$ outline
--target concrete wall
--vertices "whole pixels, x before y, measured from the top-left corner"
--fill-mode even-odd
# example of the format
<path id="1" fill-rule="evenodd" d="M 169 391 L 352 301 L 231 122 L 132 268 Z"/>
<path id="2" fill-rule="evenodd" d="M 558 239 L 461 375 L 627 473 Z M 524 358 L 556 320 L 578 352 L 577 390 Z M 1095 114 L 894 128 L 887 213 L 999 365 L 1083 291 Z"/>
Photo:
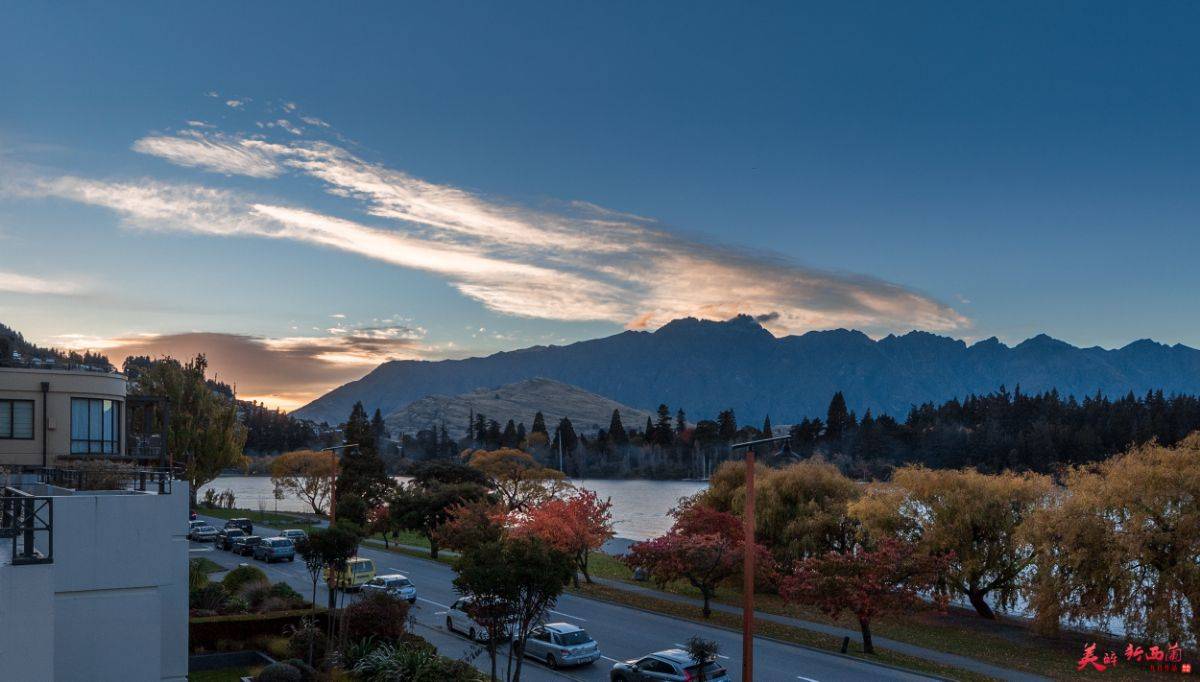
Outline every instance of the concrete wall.
<path id="1" fill-rule="evenodd" d="M 42 413 L 48 415 L 46 436 L 48 465 L 53 465 L 57 456 L 70 456 L 71 424 L 71 397 L 103 398 L 122 401 L 122 413 L 119 421 L 121 430 L 125 428 L 124 403 L 126 395 L 126 377 L 113 373 L 61 370 L 39 370 L 12 368 L 0 368 L 0 399 L 34 400 L 34 438 L 30 440 L 0 439 L 0 465 L 42 465 Z M 44 412 L 41 388 L 42 381 L 50 384 Z M 125 439 L 123 431 L 119 440 L 122 455 L 125 448 Z"/>
<path id="2" fill-rule="evenodd" d="M 186 680 L 188 641 L 188 545 L 187 538 L 188 484 L 177 481 L 172 495 L 131 493 L 71 494 L 54 498 L 54 563 L 37 566 L 0 565 L 0 671 L 25 670 L 26 651 L 37 653 L 37 660 L 52 661 L 52 669 L 33 670 L 12 679 L 35 680 Z M 5 618 L 19 612 L 22 619 Z"/>

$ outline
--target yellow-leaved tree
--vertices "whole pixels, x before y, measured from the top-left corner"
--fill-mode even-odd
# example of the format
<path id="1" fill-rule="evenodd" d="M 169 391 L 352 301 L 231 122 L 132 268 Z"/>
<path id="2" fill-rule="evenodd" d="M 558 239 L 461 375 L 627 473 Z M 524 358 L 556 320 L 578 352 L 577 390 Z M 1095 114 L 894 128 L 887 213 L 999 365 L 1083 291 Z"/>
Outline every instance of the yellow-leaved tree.
<path id="1" fill-rule="evenodd" d="M 1035 515 L 1025 533 L 1036 549 L 1036 571 L 1028 591 L 1030 604 L 1043 631 L 1054 631 L 1062 621 L 1122 619 L 1128 633 L 1151 640 L 1194 644 L 1200 633 L 1200 434 L 1192 434 L 1171 448 L 1153 443 L 1140 446 L 1098 464 L 1072 469 L 1065 478 L 1065 490 L 1056 504 Z"/>
<path id="2" fill-rule="evenodd" d="M 983 618 L 996 618 L 989 598 L 1000 608 L 1007 609 L 1013 606 L 1034 556 L 1033 546 L 1019 531 L 1034 512 L 1043 507 L 1052 496 L 1053 484 L 1047 476 L 1030 473 L 1003 473 L 987 476 L 972 469 L 954 470 L 934 470 L 919 466 L 908 466 L 895 470 L 891 482 L 871 484 L 863 497 L 850 505 L 850 514 L 860 521 L 870 536 L 880 540 L 891 537 L 915 544 L 919 551 L 933 557 L 945 558 L 943 579 L 950 590 L 966 598 Z"/>
<path id="3" fill-rule="evenodd" d="M 282 454 L 273 461 L 270 468 L 272 483 L 279 488 L 296 496 L 308 504 L 317 515 L 327 513 L 334 471 L 334 462 L 329 453 L 320 453 L 309 450 L 301 450 Z"/>

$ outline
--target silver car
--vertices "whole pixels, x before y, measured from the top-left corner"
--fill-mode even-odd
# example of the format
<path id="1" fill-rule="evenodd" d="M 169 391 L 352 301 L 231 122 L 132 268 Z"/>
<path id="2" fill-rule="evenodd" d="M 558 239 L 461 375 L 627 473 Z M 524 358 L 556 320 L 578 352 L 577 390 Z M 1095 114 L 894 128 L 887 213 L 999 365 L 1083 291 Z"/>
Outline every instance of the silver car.
<path id="1" fill-rule="evenodd" d="M 446 627 L 448 631 L 464 633 L 474 641 L 486 641 L 489 636 L 487 627 L 475 621 L 468 612 L 472 610 L 474 600 L 470 596 L 461 598 L 454 602 L 446 613 Z M 503 629 L 500 633 L 504 639 L 510 637 L 513 629 L 511 621 Z"/>
<path id="2" fill-rule="evenodd" d="M 293 541 L 293 543 L 298 543 L 302 540 L 307 540 L 307 534 L 304 530 L 298 529 L 285 529 L 280 532 L 280 536 L 287 538 Z"/>
<path id="3" fill-rule="evenodd" d="M 683 649 L 669 649 L 650 654 L 639 659 L 615 663 L 612 668 L 610 675 L 611 682 L 645 682 L 653 681 L 684 682 L 697 679 L 700 667 Z M 712 682 L 730 682 L 730 678 L 723 666 L 715 662 L 703 664 L 706 681 Z"/>
<path id="4" fill-rule="evenodd" d="M 205 523 L 191 527 L 188 537 L 193 541 L 200 542 L 210 542 L 217 540 L 218 531 L 213 527 Z"/>
<path id="5" fill-rule="evenodd" d="M 390 574 L 375 577 L 362 586 L 363 592 L 372 591 L 381 591 L 398 598 L 407 600 L 410 604 L 415 603 L 417 596 L 417 589 L 406 576 L 399 574 Z"/>
<path id="6" fill-rule="evenodd" d="M 601 655 L 598 645 L 592 637 L 583 629 L 571 624 L 559 622 L 545 624 L 532 630 L 526 639 L 525 655 L 541 660 L 552 669 L 562 666 L 569 666 L 590 664 L 599 659 Z"/>

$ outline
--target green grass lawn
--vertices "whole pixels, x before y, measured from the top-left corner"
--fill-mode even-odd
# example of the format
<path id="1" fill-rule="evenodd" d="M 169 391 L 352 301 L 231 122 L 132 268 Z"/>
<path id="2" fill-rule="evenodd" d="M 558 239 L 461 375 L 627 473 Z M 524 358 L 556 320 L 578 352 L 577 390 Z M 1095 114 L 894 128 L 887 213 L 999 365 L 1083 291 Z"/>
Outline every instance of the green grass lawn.
<path id="1" fill-rule="evenodd" d="M 256 510 L 233 508 L 235 509 L 211 508 L 200 506 L 195 511 L 199 514 L 227 520 L 234 518 L 247 518 L 256 523 L 260 523 L 274 526 L 290 528 L 304 528 L 313 526 L 311 519 L 302 514 L 262 512 Z"/>

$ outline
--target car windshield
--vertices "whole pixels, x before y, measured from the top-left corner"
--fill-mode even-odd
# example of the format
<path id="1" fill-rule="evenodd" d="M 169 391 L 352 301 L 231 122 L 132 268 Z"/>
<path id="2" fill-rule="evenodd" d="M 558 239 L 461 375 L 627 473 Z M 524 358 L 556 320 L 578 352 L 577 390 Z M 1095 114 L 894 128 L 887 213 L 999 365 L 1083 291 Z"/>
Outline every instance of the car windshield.
<path id="1" fill-rule="evenodd" d="M 279 539 L 271 542 L 271 546 L 276 547 L 286 547 L 291 545 L 291 541 L 286 539 Z"/>
<path id="2" fill-rule="evenodd" d="M 575 645 L 584 644 L 593 640 L 586 631 L 582 630 L 572 632 L 564 633 L 558 635 L 560 640 L 563 645 Z"/>
<path id="3" fill-rule="evenodd" d="M 407 587 L 412 585 L 411 581 L 407 579 L 396 579 L 388 581 L 387 586 L 393 588 Z"/>

